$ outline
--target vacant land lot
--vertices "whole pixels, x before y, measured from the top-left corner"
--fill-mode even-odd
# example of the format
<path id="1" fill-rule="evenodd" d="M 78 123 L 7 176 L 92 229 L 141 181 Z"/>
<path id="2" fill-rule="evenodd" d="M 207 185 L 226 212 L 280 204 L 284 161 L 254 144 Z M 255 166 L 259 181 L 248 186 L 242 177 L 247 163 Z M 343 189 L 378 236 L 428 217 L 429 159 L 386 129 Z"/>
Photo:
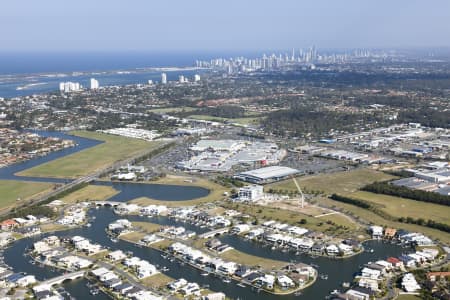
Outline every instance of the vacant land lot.
<path id="1" fill-rule="evenodd" d="M 137 229 L 140 230 L 141 230 L 147 233 L 150 233 L 158 231 L 161 227 L 161 225 L 148 222 L 132 222 L 132 226 Z"/>
<path id="2" fill-rule="evenodd" d="M 103 201 L 113 196 L 119 192 L 110 186 L 89 185 L 72 193 L 66 196 L 61 199 L 65 204 L 71 204 L 83 201 Z"/>
<path id="3" fill-rule="evenodd" d="M 0 183 L 0 210 L 12 206 L 16 204 L 22 204 L 34 196 L 38 196 L 39 194 L 43 194 L 52 190 L 53 184 L 49 183 L 16 181 L 12 180 L 2 180 Z"/>
<path id="4" fill-rule="evenodd" d="M 289 264 L 286 262 L 268 259 L 252 255 L 238 251 L 239 250 L 231 249 L 219 255 L 223 259 L 235 262 L 240 264 L 244 264 L 248 266 L 260 266 L 265 269 L 269 270 L 274 269 L 278 269 Z"/>
<path id="5" fill-rule="evenodd" d="M 357 190 L 366 185 L 378 181 L 383 181 L 392 179 L 396 177 L 378 171 L 366 168 L 363 168 L 354 170 L 327 174 L 323 174 L 312 176 L 298 177 L 297 180 L 301 188 L 307 191 L 322 191 L 327 194 L 337 193 L 340 194 L 345 194 L 357 191 Z M 270 189 L 296 191 L 297 190 L 292 179 L 287 180 L 272 184 L 266 186 L 266 190 Z"/>
<path id="6" fill-rule="evenodd" d="M 437 222 L 448 224 L 450 224 L 450 207 L 446 206 L 423 202 L 392 196 L 361 191 L 350 194 L 352 198 L 360 199 L 371 203 L 377 206 L 384 211 L 389 214 L 396 217 L 412 217 L 416 219 L 421 218 L 426 220 L 431 219 Z"/>
<path id="7" fill-rule="evenodd" d="M 52 161 L 32 168 L 19 173 L 20 176 L 26 176 L 64 178 L 74 178 L 87 175 L 91 173 L 106 167 L 117 161 L 131 157 L 140 153 L 146 150 L 150 150 L 159 146 L 161 142 L 148 142 L 141 140 L 93 132 L 81 131 L 77 131 L 72 134 L 79 136 L 103 141 L 104 143 L 96 146 Z"/>

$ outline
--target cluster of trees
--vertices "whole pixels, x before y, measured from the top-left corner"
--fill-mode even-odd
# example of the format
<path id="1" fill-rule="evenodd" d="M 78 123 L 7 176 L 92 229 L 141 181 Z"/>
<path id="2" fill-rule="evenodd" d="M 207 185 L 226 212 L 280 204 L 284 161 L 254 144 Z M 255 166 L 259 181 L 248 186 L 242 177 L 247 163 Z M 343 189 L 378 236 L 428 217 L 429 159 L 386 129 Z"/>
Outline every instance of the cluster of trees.
<path id="1" fill-rule="evenodd" d="M 419 201 L 433 203 L 443 205 L 450 206 L 450 196 L 442 195 L 437 193 L 419 190 L 411 189 L 406 187 L 398 186 L 393 185 L 386 182 L 377 182 L 367 185 L 362 188 L 365 191 L 371 192 L 379 194 L 384 194 L 406 198 L 407 198 Z"/>
<path id="2" fill-rule="evenodd" d="M 428 107 L 422 107 L 418 109 L 417 108 L 408 110 L 401 111 L 398 116 L 398 121 L 402 123 L 406 123 L 413 122 L 420 123 L 425 126 L 431 127 L 450 128 L 450 115 L 448 111 L 443 109 L 441 110 Z"/>
<path id="3" fill-rule="evenodd" d="M 397 220 L 400 222 L 405 223 L 416 224 L 421 226 L 425 226 L 431 228 L 450 233 L 450 225 L 443 223 L 436 222 L 432 220 L 427 220 L 427 221 L 421 218 L 417 219 L 415 219 L 411 217 L 402 217 Z"/>
<path id="4" fill-rule="evenodd" d="M 365 201 L 347 197 L 336 194 L 332 194 L 331 197 L 333 200 L 345 203 L 354 205 L 365 209 L 369 209 L 372 207 L 369 203 Z"/>
<path id="5" fill-rule="evenodd" d="M 379 114 L 372 114 L 348 113 L 324 110 L 319 111 L 312 107 L 295 105 L 289 109 L 276 111 L 269 113 L 262 123 L 266 130 L 280 136 L 301 136 L 309 133 L 314 136 L 320 136 L 329 133 L 331 130 L 353 132 L 369 124 L 381 124 L 385 121 L 383 116 Z"/>

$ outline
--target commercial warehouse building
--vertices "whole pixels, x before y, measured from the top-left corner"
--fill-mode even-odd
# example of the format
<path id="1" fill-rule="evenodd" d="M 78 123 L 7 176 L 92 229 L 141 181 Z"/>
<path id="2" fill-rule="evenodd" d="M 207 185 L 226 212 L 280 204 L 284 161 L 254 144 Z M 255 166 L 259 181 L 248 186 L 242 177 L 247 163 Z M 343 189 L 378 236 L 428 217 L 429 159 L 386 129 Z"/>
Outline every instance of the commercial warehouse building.
<path id="1" fill-rule="evenodd" d="M 269 166 L 271 167 L 266 167 L 240 173 L 234 176 L 237 179 L 242 180 L 248 182 L 259 184 L 263 184 L 277 181 L 285 179 L 292 175 L 298 174 L 299 170 L 287 167 L 281 166 Z"/>

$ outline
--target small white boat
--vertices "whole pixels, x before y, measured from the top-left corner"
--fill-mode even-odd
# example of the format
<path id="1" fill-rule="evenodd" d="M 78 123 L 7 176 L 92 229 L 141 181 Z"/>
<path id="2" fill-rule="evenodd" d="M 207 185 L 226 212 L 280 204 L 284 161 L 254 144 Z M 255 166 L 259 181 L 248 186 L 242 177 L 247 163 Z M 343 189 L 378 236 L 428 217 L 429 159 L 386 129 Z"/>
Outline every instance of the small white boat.
<path id="1" fill-rule="evenodd" d="M 206 272 L 199 274 L 202 276 L 207 276 L 210 274 Z"/>

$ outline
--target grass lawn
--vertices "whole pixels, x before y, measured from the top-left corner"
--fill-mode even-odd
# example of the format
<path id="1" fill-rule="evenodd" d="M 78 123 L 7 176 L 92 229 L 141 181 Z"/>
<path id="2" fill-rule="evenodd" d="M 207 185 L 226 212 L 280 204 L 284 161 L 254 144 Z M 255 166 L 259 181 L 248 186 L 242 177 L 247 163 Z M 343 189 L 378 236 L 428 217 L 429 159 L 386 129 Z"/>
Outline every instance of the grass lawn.
<path id="1" fill-rule="evenodd" d="M 234 249 L 223 252 L 225 253 L 218 255 L 223 259 L 235 262 L 240 264 L 244 264 L 248 266 L 260 266 L 264 269 L 268 270 L 275 269 L 279 269 L 288 264 L 288 262 L 273 260 L 260 257 L 244 253 Z"/>
<path id="2" fill-rule="evenodd" d="M 187 186 L 195 186 L 202 187 L 208 189 L 210 192 L 207 196 L 191 200 L 181 201 L 167 201 L 157 200 L 146 197 L 142 197 L 134 199 L 129 202 L 145 206 L 153 204 L 158 205 L 165 205 L 171 207 L 178 206 L 186 206 L 197 205 L 203 203 L 213 202 L 224 198 L 224 192 L 229 192 L 229 189 L 208 180 L 202 178 L 178 176 L 169 175 L 156 181 L 152 181 L 148 183 L 157 184 L 182 185 Z"/>
<path id="3" fill-rule="evenodd" d="M 349 195 L 354 198 L 359 199 L 373 203 L 378 206 L 387 213 L 396 217 L 405 217 L 422 218 L 426 220 L 431 219 L 437 222 L 448 224 L 450 224 L 450 207 L 436 204 L 422 202 L 388 195 L 378 194 L 362 191 L 358 191 Z"/>
<path id="4" fill-rule="evenodd" d="M 239 118 L 228 118 L 218 117 L 206 115 L 197 115 L 193 114 L 195 115 L 190 115 L 189 118 L 199 120 L 215 121 L 219 122 L 223 122 L 227 121 L 231 123 L 237 123 L 242 125 L 257 124 L 258 124 L 261 119 L 261 117 L 252 116 Z"/>
<path id="5" fill-rule="evenodd" d="M 49 183 L 23 181 L 5 180 L 0 180 L 0 210 L 10 207 L 14 205 L 22 204 L 35 196 L 46 193 L 51 191 L 53 187 L 53 184 Z"/>
<path id="6" fill-rule="evenodd" d="M 83 201 L 103 201 L 113 196 L 119 192 L 110 186 L 89 185 L 72 193 L 66 196 L 61 199 L 65 204 L 71 204 Z"/>
<path id="7" fill-rule="evenodd" d="M 159 273 L 152 276 L 145 278 L 141 280 L 141 283 L 146 286 L 146 287 L 159 289 L 165 286 L 169 283 L 174 281 L 175 279 L 172 278 L 162 273 Z"/>
<path id="8" fill-rule="evenodd" d="M 17 174 L 23 176 L 63 178 L 75 178 L 87 175 L 101 169 L 107 167 L 115 162 L 134 156 L 144 151 L 148 151 L 155 148 L 161 144 L 161 142 L 147 142 L 142 140 L 94 132 L 82 131 L 76 131 L 71 134 L 83 137 L 104 141 L 103 143 L 93 147 L 52 161 L 23 171 Z"/>
<path id="9" fill-rule="evenodd" d="M 148 222 L 132 222 L 133 227 L 136 228 L 140 229 L 145 232 L 148 233 L 150 233 L 158 231 L 161 227 L 161 225 Z"/>
<path id="10" fill-rule="evenodd" d="M 368 184 L 377 181 L 383 181 L 395 178 L 395 177 L 378 171 L 366 168 L 355 169 L 355 170 L 308 176 L 298 177 L 297 180 L 301 188 L 307 191 L 322 191 L 328 194 L 336 193 L 343 194 L 354 192 Z M 297 191 L 296 187 L 292 179 L 291 179 L 267 185 L 265 188 L 266 192 L 270 188 L 278 190 L 288 190 Z"/>

